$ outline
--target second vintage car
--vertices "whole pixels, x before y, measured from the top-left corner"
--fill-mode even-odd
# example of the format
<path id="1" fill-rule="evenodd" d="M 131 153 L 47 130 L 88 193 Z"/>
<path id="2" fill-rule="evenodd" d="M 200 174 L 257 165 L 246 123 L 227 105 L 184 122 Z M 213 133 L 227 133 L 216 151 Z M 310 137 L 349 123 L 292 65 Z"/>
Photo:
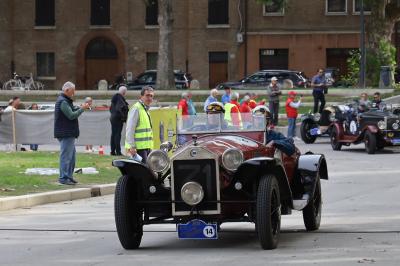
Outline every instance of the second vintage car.
<path id="1" fill-rule="evenodd" d="M 341 150 L 343 145 L 347 146 L 354 144 L 364 143 L 366 152 L 369 154 L 374 154 L 377 150 L 381 150 L 388 146 L 400 146 L 400 108 L 396 106 L 388 106 L 383 109 L 372 108 L 364 112 L 358 112 L 357 103 L 352 104 L 346 105 L 346 107 L 335 113 L 335 120 L 330 127 L 332 127 L 330 137 L 331 145 L 333 150 Z"/>
<path id="2" fill-rule="evenodd" d="M 304 223 L 307 230 L 317 230 L 320 226 L 322 206 L 321 179 L 328 179 L 327 164 L 324 155 L 310 153 L 303 154 L 295 147 L 292 154 L 287 154 L 281 151 L 278 145 L 266 145 L 267 134 L 264 116 L 256 116 L 242 117 L 240 127 L 229 126 L 224 119 L 224 114 L 198 114 L 178 121 L 178 143 L 170 156 L 172 143 L 163 143 L 159 149 L 150 153 L 146 164 L 126 159 L 114 160 L 113 165 L 119 168 L 122 175 L 118 181 L 115 193 L 115 221 L 120 242 L 125 249 L 135 249 L 139 247 L 142 239 L 144 225 L 153 224 L 176 224 L 179 239 L 217 239 L 223 222 L 247 222 L 254 223 L 260 244 L 263 249 L 273 249 L 278 246 L 281 223 L 281 215 L 289 215 L 293 210 L 302 211 Z"/>

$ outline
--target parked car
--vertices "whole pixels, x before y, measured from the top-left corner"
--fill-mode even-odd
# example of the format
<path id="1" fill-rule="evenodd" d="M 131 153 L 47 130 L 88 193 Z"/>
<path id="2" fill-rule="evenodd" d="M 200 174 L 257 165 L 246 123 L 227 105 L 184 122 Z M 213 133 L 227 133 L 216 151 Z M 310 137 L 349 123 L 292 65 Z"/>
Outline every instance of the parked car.
<path id="1" fill-rule="evenodd" d="M 222 89 L 225 87 L 231 87 L 236 89 L 240 89 L 255 88 L 260 87 L 264 88 L 270 84 L 272 77 L 278 77 L 278 83 L 282 85 L 285 79 L 291 79 L 295 87 L 307 88 L 309 85 L 309 81 L 303 72 L 286 70 L 261 70 L 237 82 L 227 82 L 219 84 L 217 88 Z"/>
<path id="2" fill-rule="evenodd" d="M 132 160 L 121 159 L 113 161 L 113 165 L 119 168 L 122 175 L 118 180 L 115 193 L 115 218 L 117 231 L 120 242 L 125 249 L 135 249 L 140 246 L 144 225 L 153 224 L 173 224 L 177 226 L 178 237 L 185 239 L 217 239 L 221 224 L 225 222 L 251 222 L 256 224 L 258 239 L 263 249 L 273 249 L 277 247 L 280 233 L 281 215 L 289 215 L 294 210 L 302 211 L 304 223 L 307 230 L 317 230 L 320 224 L 322 199 L 320 179 L 328 179 L 327 164 L 324 155 L 310 152 L 303 154 L 296 148 L 295 153 L 289 156 L 277 148 L 266 146 L 266 137 L 265 124 L 254 117 L 242 118 L 243 128 L 225 127 L 223 114 L 199 114 L 178 122 L 177 134 L 180 144 L 173 149 L 172 155 L 167 154 L 173 146 L 171 142 L 161 144 L 161 148 L 151 152 L 145 164 Z"/>
<path id="3" fill-rule="evenodd" d="M 150 86 L 154 88 L 155 88 L 156 84 L 157 76 L 157 70 L 148 70 L 138 76 L 132 82 L 128 82 L 127 85 L 128 90 L 140 90 L 145 86 Z M 188 89 L 190 86 L 190 75 L 186 73 L 179 70 L 174 70 L 175 81 L 175 85 L 177 89 Z"/>
<path id="4" fill-rule="evenodd" d="M 343 145 L 349 146 L 353 144 L 365 143 L 365 151 L 369 154 L 374 154 L 377 150 L 381 150 L 388 146 L 400 146 L 400 108 L 395 106 L 388 106 L 382 110 L 372 108 L 365 112 L 361 113 L 357 112 L 357 103 L 353 104 L 347 105 L 338 112 L 335 113 L 335 120 L 331 126 L 330 140 L 333 150 L 341 150 Z"/>

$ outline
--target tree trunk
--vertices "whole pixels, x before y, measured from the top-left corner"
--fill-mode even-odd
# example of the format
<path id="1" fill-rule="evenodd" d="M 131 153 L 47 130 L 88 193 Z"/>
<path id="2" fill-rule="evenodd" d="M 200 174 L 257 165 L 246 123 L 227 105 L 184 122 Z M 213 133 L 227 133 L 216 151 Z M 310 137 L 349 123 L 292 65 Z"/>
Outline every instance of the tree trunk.
<path id="1" fill-rule="evenodd" d="M 173 70 L 173 33 L 172 29 L 173 23 L 172 4 L 172 0 L 158 0 L 159 5 L 159 13 L 158 17 L 159 29 L 159 47 L 157 67 L 157 81 L 156 85 L 158 89 L 171 89 L 175 88 L 175 82 Z"/>
<path id="2" fill-rule="evenodd" d="M 396 6 L 387 3 L 387 0 L 374 0 L 370 2 L 372 11 L 366 23 L 367 43 L 367 47 L 375 52 L 379 48 L 379 44 L 381 40 L 390 42 L 393 32 L 395 23 L 398 19 L 398 15 L 396 16 L 392 9 L 400 9 Z"/>

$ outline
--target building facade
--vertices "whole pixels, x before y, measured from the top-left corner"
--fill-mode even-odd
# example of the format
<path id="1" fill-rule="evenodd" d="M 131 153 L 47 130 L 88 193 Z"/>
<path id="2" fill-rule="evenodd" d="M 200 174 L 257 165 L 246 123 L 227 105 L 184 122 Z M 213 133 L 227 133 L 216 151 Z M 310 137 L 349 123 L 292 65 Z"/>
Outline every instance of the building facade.
<path id="1" fill-rule="evenodd" d="M 290 69 L 303 71 L 310 76 L 320 67 L 337 67 L 345 72 L 346 66 L 345 62 L 349 49 L 359 48 L 359 31 L 360 21 L 358 9 L 359 0 L 289 0 L 288 5 L 282 10 L 273 5 L 265 6 L 258 3 L 254 0 L 173 0 L 173 25 L 174 68 L 189 72 L 199 81 L 202 88 L 212 87 L 220 82 L 239 79 L 260 69 Z M 156 68 L 158 45 L 157 0 L 9 0 L 0 2 L 0 81 L 5 81 L 10 78 L 13 71 L 23 75 L 31 73 L 46 84 L 48 89 L 58 89 L 67 79 L 77 83 L 77 89 L 95 89 L 99 80 L 104 79 L 112 82 L 117 75 L 126 74 L 136 76 L 145 70 Z"/>

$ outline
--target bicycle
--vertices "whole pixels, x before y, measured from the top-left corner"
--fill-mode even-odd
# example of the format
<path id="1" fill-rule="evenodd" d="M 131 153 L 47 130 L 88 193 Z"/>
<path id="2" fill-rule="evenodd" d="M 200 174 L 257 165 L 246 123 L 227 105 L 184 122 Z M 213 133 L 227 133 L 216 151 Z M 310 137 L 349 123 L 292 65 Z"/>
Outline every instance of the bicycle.
<path id="1" fill-rule="evenodd" d="M 43 90 L 44 88 L 44 84 L 40 82 L 33 79 L 33 76 L 31 72 L 29 76 L 21 77 L 15 72 L 14 71 L 13 77 L 14 78 L 9 80 L 3 84 L 3 89 L 6 90 Z"/>

